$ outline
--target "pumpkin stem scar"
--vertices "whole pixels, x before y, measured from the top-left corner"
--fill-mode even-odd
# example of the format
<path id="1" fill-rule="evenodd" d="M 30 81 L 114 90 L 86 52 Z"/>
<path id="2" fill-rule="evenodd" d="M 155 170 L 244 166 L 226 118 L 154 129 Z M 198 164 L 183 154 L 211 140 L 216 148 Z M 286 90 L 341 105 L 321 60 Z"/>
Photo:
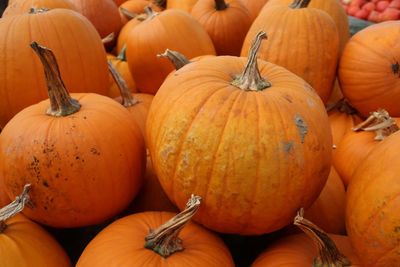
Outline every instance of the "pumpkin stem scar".
<path id="1" fill-rule="evenodd" d="M 61 77 L 58 65 L 55 57 L 53 53 L 50 49 L 40 45 L 36 42 L 32 42 L 31 45 L 32 48 L 36 53 L 39 57 L 43 65 L 48 89 L 48 93 L 51 107 L 47 110 L 47 114 L 53 116 L 58 117 L 71 115 L 79 110 L 81 106 L 79 102 L 71 97 L 66 89 Z"/>
<path id="2" fill-rule="evenodd" d="M 306 123 L 303 119 L 298 113 L 295 117 L 295 122 L 297 129 L 298 127 L 299 136 L 300 134 L 301 143 L 304 143 L 304 138 L 308 131 L 308 127 Z"/>
<path id="3" fill-rule="evenodd" d="M 20 212 L 24 209 L 25 205 L 28 205 L 30 202 L 29 192 L 31 188 L 31 184 L 26 184 L 23 189 L 23 191 L 20 195 L 15 198 L 15 200 L 6 206 L 0 209 L 0 233 L 1 233 L 7 228 L 6 221 L 7 220 Z"/>
<path id="4" fill-rule="evenodd" d="M 199 208 L 201 203 L 201 196 L 192 195 L 187 204 L 185 209 L 155 230 L 150 230 L 150 232 L 145 238 L 146 243 L 145 243 L 144 247 L 154 251 L 160 255 L 165 258 L 171 255 L 175 252 L 183 250 L 182 240 L 178 236 L 180 232 L 188 221 L 193 217 Z"/>
<path id="5" fill-rule="evenodd" d="M 294 225 L 298 226 L 300 229 L 312 239 L 313 239 L 319 250 L 319 256 L 315 258 L 313 263 L 313 267 L 330 267 L 328 266 L 342 267 L 351 266 L 351 262 L 343 255 L 340 252 L 331 238 L 321 229 L 310 221 L 304 218 L 304 210 L 302 207 L 297 214 L 294 219 Z"/>
<path id="6" fill-rule="evenodd" d="M 108 68 L 120 91 L 122 98 L 122 105 L 126 107 L 129 107 L 139 103 L 139 101 L 138 100 L 133 98 L 131 91 L 123 78 L 113 65 L 110 60 L 106 63 L 108 63 Z"/>
<path id="7" fill-rule="evenodd" d="M 246 64 L 245 68 L 242 73 L 235 78 L 231 83 L 234 86 L 246 91 L 259 91 L 263 90 L 272 86 L 270 82 L 262 78 L 258 68 L 257 61 L 257 56 L 262 40 L 267 38 L 265 31 L 261 31 L 257 34 L 249 52 L 248 60 Z"/>
<path id="8" fill-rule="evenodd" d="M 178 70 L 184 66 L 190 63 L 191 63 L 184 55 L 178 52 L 167 48 L 164 53 L 160 54 L 157 54 L 157 57 L 160 58 L 165 58 L 169 59 L 174 66 L 176 70 Z"/>
<path id="9" fill-rule="evenodd" d="M 310 0 L 294 0 L 292 4 L 289 7 L 293 9 L 307 8 L 309 4 L 312 1 Z"/>
<path id="10" fill-rule="evenodd" d="M 215 8 L 217 11 L 221 11 L 226 9 L 230 6 L 224 1 L 226 0 L 215 0 Z"/>

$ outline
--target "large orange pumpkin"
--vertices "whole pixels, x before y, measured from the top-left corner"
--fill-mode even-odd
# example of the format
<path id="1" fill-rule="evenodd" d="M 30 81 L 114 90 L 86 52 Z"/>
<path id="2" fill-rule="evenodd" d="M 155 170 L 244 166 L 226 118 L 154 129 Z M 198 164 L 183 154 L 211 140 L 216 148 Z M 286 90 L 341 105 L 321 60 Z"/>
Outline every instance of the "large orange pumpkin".
<path id="1" fill-rule="evenodd" d="M 250 14 L 251 20 L 252 21 L 254 21 L 263 7 L 269 0 L 241 0 L 248 10 Z"/>
<path id="2" fill-rule="evenodd" d="M 115 48 L 114 49 L 116 54 L 120 54 L 121 52 L 125 47 L 126 50 L 126 41 L 129 35 L 129 32 L 141 22 L 145 19 L 147 15 L 144 13 L 145 14 L 138 15 L 133 18 L 130 20 L 122 27 L 117 39 L 117 44 Z"/>
<path id="3" fill-rule="evenodd" d="M 155 94 L 166 77 L 173 69 L 169 62 L 162 59 L 157 58 L 157 54 L 164 52 L 167 48 L 181 52 L 189 58 L 207 54 L 215 54 L 215 50 L 212 41 L 206 32 L 198 22 L 187 13 L 176 9 L 169 9 L 158 14 L 153 11 L 153 15 L 148 15 L 146 20 L 142 22 L 131 30 L 126 41 L 127 48 L 126 53 L 127 59 L 131 72 L 140 92 Z"/>
<path id="4" fill-rule="evenodd" d="M 400 108 L 398 104 L 400 97 L 400 21 L 389 21 L 368 27 L 354 35 L 349 41 L 345 48 L 341 58 L 338 71 L 341 88 L 344 95 L 357 110 L 366 117 L 370 112 L 382 108 L 388 111 L 391 116 L 400 117 Z"/>
<path id="5" fill-rule="evenodd" d="M 66 253 L 53 237 L 37 224 L 31 221 L 22 215 L 18 214 L 29 202 L 29 185 L 27 185 L 20 196 L 14 201 L 7 206 L 0 209 L 0 245 L 1 267 L 8 267 L 37 266 L 49 266 L 70 267 L 72 266 Z"/>
<path id="6" fill-rule="evenodd" d="M 14 16 L 0 20 L 0 59 L 4 67 L 0 68 L 0 126 L 3 127 L 13 116 L 24 108 L 47 98 L 46 85 L 43 72 L 41 71 L 40 62 L 28 44 L 35 40 L 52 48 L 58 60 L 65 84 L 73 92 L 91 92 L 106 95 L 108 90 L 108 79 L 106 55 L 98 33 L 87 19 L 76 12 L 65 9 L 54 9 L 37 13 Z"/>
<path id="7" fill-rule="evenodd" d="M 140 187 L 145 165 L 145 156 L 144 143 L 138 127 L 127 110 L 112 99 L 95 94 L 73 94 L 71 98 L 63 85 L 54 56 L 49 50 L 34 43 L 31 45 L 39 55 L 44 64 L 50 99 L 31 106 L 18 113 L 4 128 L 0 137 L 0 156 L 1 174 L 7 194 L 12 198 L 20 191 L 24 184 L 29 183 L 33 186 L 31 196 L 33 207 L 24 210 L 24 214 L 37 221 L 55 227 L 76 227 L 99 223 L 121 212 L 132 200 Z"/>
<path id="8" fill-rule="evenodd" d="M 129 20 L 134 18 L 136 16 L 145 12 L 145 7 L 150 6 L 154 11 L 158 12 L 162 11 L 162 8 L 155 3 L 155 2 L 147 0 L 129 0 L 125 2 L 119 7 L 119 8 L 121 15 L 121 17 L 123 24 L 126 24 Z M 130 14 L 127 17 L 126 14 Z M 133 18 L 131 17 L 134 16 Z"/>
<path id="9" fill-rule="evenodd" d="M 399 152 L 400 146 L 400 132 L 397 132 L 388 137 L 367 156 L 359 166 L 355 172 L 349 184 L 347 192 L 346 219 L 346 229 L 355 251 L 359 256 L 364 266 L 373 267 L 391 267 L 399 266 L 400 262 L 400 233 L 399 229 L 400 215 L 397 211 L 400 206 L 400 185 L 399 181 L 400 165 L 400 156 Z"/>
<path id="10" fill-rule="evenodd" d="M 267 32 L 270 37 L 270 41 L 264 44 L 260 50 L 260 58 L 264 59 L 270 62 L 286 68 L 302 78 L 306 81 L 314 88 L 325 104 L 331 94 L 336 76 L 336 69 L 339 52 L 339 40 L 337 28 L 331 17 L 324 11 L 315 8 L 307 7 L 310 1 L 304 0 L 294 0 L 293 4 L 289 6 L 267 4 L 260 13 L 250 28 L 244 41 L 241 56 L 246 56 L 250 48 L 251 41 L 253 37 L 258 31 L 263 30 Z"/>
<path id="11" fill-rule="evenodd" d="M 178 0 L 168 0 L 167 3 L 167 9 L 179 9 L 185 11 L 189 13 L 191 12 L 191 10 L 198 0 L 184 0 L 186 1 Z"/>
<path id="12" fill-rule="evenodd" d="M 267 62 L 256 60 L 256 53 L 266 33 L 259 33 L 247 63 L 245 58 L 226 56 L 204 58 L 186 65 L 167 78 L 154 98 L 149 113 L 147 123 L 147 141 L 154 168 L 162 186 L 168 196 L 178 207 L 182 209 L 188 196 L 193 193 L 203 196 L 204 206 L 194 219 L 207 227 L 221 232 L 247 234 L 259 234 L 274 231 L 288 224 L 300 206 L 310 206 L 317 197 L 326 181 L 330 170 L 331 138 L 327 115 L 323 104 L 318 96 L 310 86 L 297 76 L 283 68 Z"/>
<path id="13" fill-rule="evenodd" d="M 189 201 L 185 210 L 175 216 L 169 212 L 147 212 L 139 213 L 125 217 L 116 221 L 101 231 L 88 245 L 83 252 L 77 263 L 76 267 L 114 267 L 147 266 L 157 267 L 166 266 L 190 266 L 195 267 L 216 266 L 232 267 L 234 264 L 229 251 L 217 235 L 196 224 L 188 222 L 194 214 L 199 208 L 200 200 L 197 196 L 192 196 Z"/>
<path id="14" fill-rule="evenodd" d="M 76 9 L 72 3 L 68 0 L 20 0 L 10 3 L 4 11 L 2 17 L 6 17 L 14 15 L 26 14 L 29 13 L 30 9 L 33 8 L 48 8 L 46 9 L 63 8 L 70 9 L 76 11 Z"/>

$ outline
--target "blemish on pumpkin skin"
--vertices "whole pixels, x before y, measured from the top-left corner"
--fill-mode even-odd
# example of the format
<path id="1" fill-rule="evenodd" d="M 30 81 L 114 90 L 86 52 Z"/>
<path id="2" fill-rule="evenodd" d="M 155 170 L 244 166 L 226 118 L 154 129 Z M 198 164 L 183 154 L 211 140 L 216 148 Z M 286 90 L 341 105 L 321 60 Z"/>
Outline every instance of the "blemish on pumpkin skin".
<path id="1" fill-rule="evenodd" d="M 397 62 L 393 64 L 392 65 L 392 71 L 394 75 L 400 74 L 400 66 L 398 62 Z M 399 76 L 400 78 L 400 75 Z"/>
<path id="2" fill-rule="evenodd" d="M 286 153 L 288 153 L 292 150 L 293 150 L 294 145 L 293 142 L 294 141 L 287 141 L 289 142 L 284 142 L 283 144 L 283 148 Z"/>
<path id="3" fill-rule="evenodd" d="M 306 123 L 302 117 L 298 114 L 296 114 L 294 120 L 300 136 L 301 141 L 302 145 L 304 143 L 304 139 L 308 131 L 308 127 Z"/>
<path id="4" fill-rule="evenodd" d="M 400 233 L 400 226 L 396 226 L 394 229 L 395 234 L 396 233 Z"/>

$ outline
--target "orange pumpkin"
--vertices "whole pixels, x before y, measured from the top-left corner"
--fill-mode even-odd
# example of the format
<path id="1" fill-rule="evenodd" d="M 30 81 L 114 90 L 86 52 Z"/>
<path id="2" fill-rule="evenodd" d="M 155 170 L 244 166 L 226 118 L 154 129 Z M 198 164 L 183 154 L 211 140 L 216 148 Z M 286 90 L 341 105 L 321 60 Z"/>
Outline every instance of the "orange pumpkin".
<path id="1" fill-rule="evenodd" d="M 76 267 L 104 267 L 117 266 L 122 267 L 127 266 L 150 266 L 154 267 L 163 266 L 190 266 L 194 267 L 215 266 L 224 266 L 229 267 L 234 266 L 234 264 L 229 251 L 217 235 L 189 221 L 199 207 L 200 203 L 199 197 L 193 196 L 187 204 L 187 208 L 182 212 L 174 216 L 174 214 L 169 212 L 149 212 L 139 213 L 125 217 L 114 222 L 101 231 L 88 245 L 83 252 L 77 263 Z"/>
<path id="2" fill-rule="evenodd" d="M 246 56 L 250 48 L 251 41 L 254 35 L 260 30 L 266 31 L 270 37 L 270 41 L 262 46 L 260 52 L 260 58 L 264 59 L 270 62 L 284 67 L 302 78 L 310 84 L 317 92 L 322 99 L 324 103 L 326 103 L 332 91 L 336 75 L 336 69 L 339 52 L 339 43 L 338 32 L 334 22 L 330 16 L 324 11 L 315 8 L 307 7 L 310 1 L 306 0 L 294 0 L 293 4 L 289 6 L 277 5 L 266 5 L 251 26 L 244 41 L 241 56 Z"/>
<path id="3" fill-rule="evenodd" d="M 341 57 L 338 71 L 341 88 L 344 95 L 350 102 L 362 115 L 367 116 L 373 111 L 382 108 L 386 110 L 394 117 L 400 117 L 400 108 L 397 104 L 400 99 L 400 21 L 387 21 L 387 22 L 375 24 L 355 34 L 348 42 Z"/>
<path id="4" fill-rule="evenodd" d="M 147 15 L 143 14 L 142 14 L 133 18 L 126 23 L 122 28 L 118 36 L 117 40 L 117 44 L 115 48 L 114 49 L 116 53 L 116 54 L 120 54 L 124 47 L 126 48 L 126 41 L 129 35 L 130 31 L 146 18 Z"/>
<path id="5" fill-rule="evenodd" d="M 119 7 L 119 8 L 123 25 L 124 24 L 125 24 L 131 19 L 132 19 L 139 14 L 141 14 L 145 12 L 145 7 L 150 6 L 153 10 L 157 12 L 161 12 L 162 8 L 155 3 L 155 2 L 147 0 L 129 0 L 125 2 Z"/>
<path id="6" fill-rule="evenodd" d="M 70 267 L 72 266 L 66 253 L 53 237 L 37 224 L 31 221 L 22 215 L 18 214 L 29 202 L 29 186 L 25 186 L 22 194 L 14 201 L 0 210 L 0 241 L 1 267 L 41 266 L 49 266 Z"/>
<path id="7" fill-rule="evenodd" d="M 155 94 L 166 77 L 173 69 L 170 63 L 156 57 L 157 54 L 161 53 L 167 48 L 181 52 L 189 58 L 207 54 L 215 54 L 215 50 L 212 42 L 207 33 L 197 21 L 188 14 L 180 10 L 173 9 L 166 10 L 158 14 L 154 12 L 152 15 L 148 15 L 146 20 L 133 28 L 129 33 L 126 43 L 127 48 L 126 55 L 130 70 L 140 92 Z"/>
<path id="8" fill-rule="evenodd" d="M 301 205 L 310 206 L 322 189 L 329 174 L 331 149 L 331 134 L 325 109 L 319 97 L 304 80 L 281 67 L 256 59 L 256 53 L 266 33 L 259 33 L 247 63 L 245 58 L 226 56 L 206 58 L 186 65 L 167 78 L 154 98 L 149 113 L 147 123 L 147 141 L 154 168 L 164 190 L 173 203 L 182 209 L 186 198 L 192 193 L 203 196 L 205 205 L 194 219 L 212 230 L 229 233 L 258 234 L 270 232 L 286 226 Z"/>
<path id="9" fill-rule="evenodd" d="M 187 12 L 190 13 L 194 5 L 198 0 L 184 0 L 186 1 L 178 0 L 168 0 L 167 3 L 166 8 L 169 9 L 179 9 Z"/>
<path id="10" fill-rule="evenodd" d="M 269 0 L 241 0 L 245 6 L 248 10 L 250 14 L 251 21 L 254 21 L 263 7 Z"/>
<path id="11" fill-rule="evenodd" d="M 25 14 L 29 13 L 30 9 L 33 8 L 44 8 L 48 9 L 61 8 L 70 9 L 76 11 L 76 9 L 72 3 L 68 0 L 19 0 L 13 2 L 8 5 L 4 12 L 2 16 L 4 18 L 10 16 L 16 15 Z"/>
<path id="12" fill-rule="evenodd" d="M 228 55 L 239 56 L 245 36 L 250 27 L 252 21 L 249 13 L 246 7 L 243 5 L 242 0 L 199 0 L 193 7 L 190 14 L 204 27 L 211 38 L 215 47 L 217 55 Z"/>
<path id="13" fill-rule="evenodd" d="M 94 94 L 73 94 L 71 98 L 63 85 L 55 59 L 50 50 L 33 43 L 32 46 L 39 55 L 44 64 L 50 99 L 31 106 L 18 113 L 6 126 L 1 133 L 0 161 L 2 177 L 8 197 L 14 197 L 24 184 L 31 183 L 33 187 L 31 198 L 34 206 L 23 211 L 25 215 L 41 223 L 55 227 L 77 227 L 99 223 L 114 216 L 127 207 L 138 191 L 145 165 L 145 156 L 144 143 L 140 131 L 127 110 L 110 98 Z"/>
<path id="14" fill-rule="evenodd" d="M 400 185 L 399 180 L 400 166 L 398 163 L 400 159 L 398 152 L 400 148 L 400 132 L 396 132 L 388 137 L 375 148 L 360 164 L 353 176 L 349 184 L 347 192 L 346 217 L 346 229 L 355 251 L 359 256 L 364 266 L 378 267 L 399 266 L 400 258 L 400 236 L 399 225 L 400 217 L 397 210 L 400 205 Z"/>
<path id="15" fill-rule="evenodd" d="M 105 51 L 97 32 L 87 19 L 71 10 L 63 9 L 55 9 L 50 11 L 36 10 L 31 14 L 27 14 L 0 19 L 0 59 L 8 66 L 0 69 L 0 126 L 4 126 L 13 116 L 24 108 L 47 98 L 47 90 L 43 72 L 40 69 L 40 62 L 31 49 L 28 44 L 35 40 L 53 48 L 55 54 L 59 60 L 60 68 L 63 74 L 65 84 L 73 92 L 91 92 L 106 95 L 108 90 L 108 77 Z"/>
<path id="16" fill-rule="evenodd" d="M 327 234 L 311 222 L 303 217 L 303 215 L 296 216 L 294 224 L 300 227 L 305 233 L 287 236 L 270 245 L 255 261 L 251 266 L 254 267 L 279 267 L 283 266 L 287 267 L 332 266 L 347 266 L 362 267 L 360 260 L 354 252 L 347 236 Z"/>

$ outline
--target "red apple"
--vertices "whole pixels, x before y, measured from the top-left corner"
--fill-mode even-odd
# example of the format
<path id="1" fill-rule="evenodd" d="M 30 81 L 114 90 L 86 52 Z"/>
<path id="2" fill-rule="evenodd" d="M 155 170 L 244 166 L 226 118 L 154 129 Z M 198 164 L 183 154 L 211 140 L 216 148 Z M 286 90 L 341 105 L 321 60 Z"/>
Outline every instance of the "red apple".
<path id="1" fill-rule="evenodd" d="M 400 0 L 394 0 L 389 4 L 389 8 L 393 8 L 400 9 Z"/>
<path id="2" fill-rule="evenodd" d="M 383 12 L 381 13 L 382 19 L 383 21 L 392 20 L 396 20 L 400 18 L 400 10 L 393 8 L 388 8 Z"/>
<path id="3" fill-rule="evenodd" d="M 368 17 L 370 12 L 364 9 L 361 9 L 357 11 L 354 16 L 360 19 L 366 20 Z"/>
<path id="4" fill-rule="evenodd" d="M 362 6 L 362 9 L 365 10 L 369 11 L 369 13 L 374 10 L 375 10 L 375 4 L 371 2 L 369 2 Z"/>
<path id="5" fill-rule="evenodd" d="M 380 12 L 382 12 L 389 6 L 390 2 L 386 0 L 381 1 L 377 2 L 376 6 L 376 10 Z"/>
<path id="6" fill-rule="evenodd" d="M 369 14 L 368 19 L 369 21 L 373 22 L 377 23 L 375 22 L 380 22 L 382 21 L 381 17 L 381 13 L 375 10 L 374 10 Z"/>
<path id="7" fill-rule="evenodd" d="M 350 6 L 355 6 L 360 7 L 366 3 L 367 3 L 367 0 L 353 0 L 350 2 Z"/>
<path id="8" fill-rule="evenodd" d="M 347 10 L 347 14 L 351 16 L 355 16 L 355 14 L 361 9 L 357 6 L 349 6 Z"/>

